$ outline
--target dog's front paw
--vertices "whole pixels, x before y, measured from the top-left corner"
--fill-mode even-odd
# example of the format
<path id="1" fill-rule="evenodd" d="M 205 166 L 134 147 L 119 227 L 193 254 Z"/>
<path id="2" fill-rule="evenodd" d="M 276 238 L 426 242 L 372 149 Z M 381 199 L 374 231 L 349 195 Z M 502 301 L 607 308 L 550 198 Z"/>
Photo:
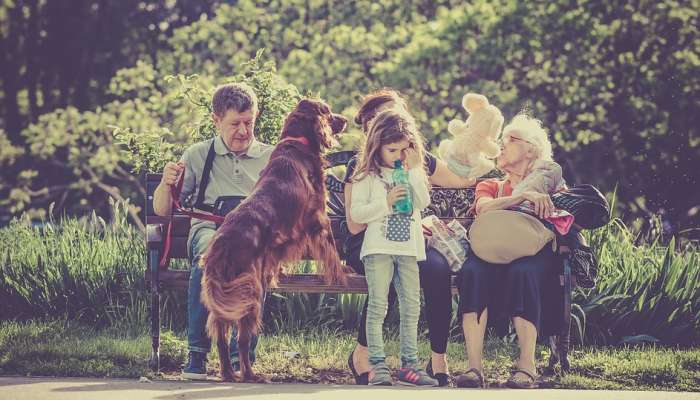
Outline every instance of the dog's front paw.
<path id="1" fill-rule="evenodd" d="M 251 373 L 245 376 L 244 375 L 240 381 L 249 383 L 266 384 L 271 382 L 261 374 L 255 374 Z"/>
<path id="2" fill-rule="evenodd" d="M 228 371 L 222 371 L 221 376 L 221 381 L 224 382 L 240 382 L 241 378 L 240 374 L 231 370 L 230 372 Z"/>

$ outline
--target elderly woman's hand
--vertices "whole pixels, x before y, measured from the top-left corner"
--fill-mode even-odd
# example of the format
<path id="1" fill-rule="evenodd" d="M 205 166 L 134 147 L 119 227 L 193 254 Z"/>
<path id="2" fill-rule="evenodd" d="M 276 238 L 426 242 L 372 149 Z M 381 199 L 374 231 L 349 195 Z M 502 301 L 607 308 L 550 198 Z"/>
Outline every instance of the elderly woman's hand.
<path id="1" fill-rule="evenodd" d="M 533 203 L 535 213 L 541 218 L 545 218 L 550 217 L 554 210 L 554 206 L 551 199 L 549 195 L 533 191 L 527 191 L 522 193 L 522 197 L 527 200 Z"/>

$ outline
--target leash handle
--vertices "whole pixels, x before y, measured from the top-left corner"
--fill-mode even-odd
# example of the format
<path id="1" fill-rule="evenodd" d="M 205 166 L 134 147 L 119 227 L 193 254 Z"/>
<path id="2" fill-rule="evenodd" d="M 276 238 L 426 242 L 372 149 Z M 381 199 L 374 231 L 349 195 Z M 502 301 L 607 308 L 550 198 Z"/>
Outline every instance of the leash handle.
<path id="1" fill-rule="evenodd" d="M 184 170 L 180 175 L 176 184 L 170 186 L 171 202 L 171 207 L 170 222 L 168 225 L 163 247 L 163 252 L 159 264 L 159 268 L 164 268 L 168 265 L 170 257 L 169 258 L 172 236 L 173 216 L 176 211 L 182 214 L 195 218 L 204 220 L 220 224 L 224 221 L 224 217 L 215 215 L 192 211 L 183 208 L 180 203 L 179 199 L 184 181 Z"/>

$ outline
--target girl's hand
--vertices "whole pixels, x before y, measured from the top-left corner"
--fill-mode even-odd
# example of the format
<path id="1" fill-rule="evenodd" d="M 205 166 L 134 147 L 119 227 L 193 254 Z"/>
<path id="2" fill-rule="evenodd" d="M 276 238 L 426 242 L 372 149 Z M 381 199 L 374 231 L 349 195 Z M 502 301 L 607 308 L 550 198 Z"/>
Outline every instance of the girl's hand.
<path id="1" fill-rule="evenodd" d="M 408 170 L 421 165 L 422 160 L 419 159 L 418 153 L 412 143 L 411 146 L 404 150 L 404 162 L 407 170 Z"/>
<path id="2" fill-rule="evenodd" d="M 389 191 L 387 198 L 387 203 L 389 206 L 389 208 L 393 208 L 394 204 L 399 200 L 406 197 L 408 194 L 406 187 L 402 186 L 396 186 Z"/>
<path id="3" fill-rule="evenodd" d="M 543 219 L 548 217 L 552 214 L 554 210 L 554 206 L 549 195 L 537 192 L 531 191 L 527 191 L 522 193 L 522 197 L 527 200 L 533 203 L 535 212 L 539 217 Z"/>

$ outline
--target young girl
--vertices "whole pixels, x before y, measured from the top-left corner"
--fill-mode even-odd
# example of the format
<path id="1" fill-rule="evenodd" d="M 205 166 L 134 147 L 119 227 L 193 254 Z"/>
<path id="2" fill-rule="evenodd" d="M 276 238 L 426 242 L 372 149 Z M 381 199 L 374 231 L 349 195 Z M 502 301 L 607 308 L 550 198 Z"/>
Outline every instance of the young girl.
<path id="1" fill-rule="evenodd" d="M 370 364 L 369 385 L 392 385 L 390 372 L 386 364 L 382 334 L 382 326 L 387 311 L 388 293 L 392 280 L 397 292 L 400 309 L 400 352 L 402 367 L 398 375 L 400 383 L 409 385 L 436 386 L 438 382 L 417 366 L 417 328 L 420 305 L 420 292 L 418 262 L 425 259 L 425 248 L 422 232 L 420 211 L 429 205 L 430 199 L 426 173 L 423 166 L 423 142 L 411 117 L 399 110 L 389 109 L 378 114 L 371 124 L 365 146 L 359 157 L 358 166 L 354 175 L 350 210 L 352 221 L 368 225 L 360 255 L 365 268 L 369 297 L 366 330 Z M 401 160 L 408 173 L 411 193 L 403 186 L 396 186 L 392 180 L 396 160 Z M 409 214 L 398 214 L 393 211 L 394 203 L 410 195 L 412 199 L 413 209 Z"/>

